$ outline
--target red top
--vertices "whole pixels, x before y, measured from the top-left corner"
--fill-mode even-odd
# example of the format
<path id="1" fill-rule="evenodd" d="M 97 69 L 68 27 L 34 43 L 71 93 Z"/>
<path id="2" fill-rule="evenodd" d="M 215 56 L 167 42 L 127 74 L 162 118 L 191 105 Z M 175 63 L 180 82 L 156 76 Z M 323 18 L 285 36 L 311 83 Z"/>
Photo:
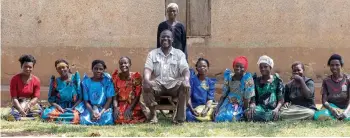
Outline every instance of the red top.
<path id="1" fill-rule="evenodd" d="M 40 79 L 33 75 L 31 75 L 31 80 L 26 84 L 23 83 L 21 79 L 21 75 L 19 74 L 16 75 L 12 77 L 10 84 L 10 93 L 12 98 L 17 98 L 22 97 L 27 98 L 40 97 Z"/>

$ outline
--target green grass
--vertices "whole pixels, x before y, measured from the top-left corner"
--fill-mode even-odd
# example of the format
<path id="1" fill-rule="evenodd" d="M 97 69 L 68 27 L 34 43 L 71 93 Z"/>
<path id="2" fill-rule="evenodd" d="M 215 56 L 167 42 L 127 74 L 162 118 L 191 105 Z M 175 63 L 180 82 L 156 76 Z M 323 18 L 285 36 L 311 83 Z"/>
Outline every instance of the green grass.
<path id="1" fill-rule="evenodd" d="M 146 124 L 126 125 L 104 126 L 94 126 L 72 125 L 65 125 L 35 121 L 24 121 L 12 122 L 1 120 L 1 136 L 93 136 L 95 133 L 98 136 L 126 136 L 130 137 L 137 136 L 210 136 L 350 136 L 350 122 L 332 121 L 305 121 L 289 122 L 283 121 L 272 123 L 258 123 L 246 122 L 224 123 L 215 123 L 211 122 L 201 123 L 185 123 L 180 126 L 172 125 L 169 119 L 164 118 L 160 118 L 159 124 Z M 9 108 L 0 108 L 1 116 L 8 112 Z"/>

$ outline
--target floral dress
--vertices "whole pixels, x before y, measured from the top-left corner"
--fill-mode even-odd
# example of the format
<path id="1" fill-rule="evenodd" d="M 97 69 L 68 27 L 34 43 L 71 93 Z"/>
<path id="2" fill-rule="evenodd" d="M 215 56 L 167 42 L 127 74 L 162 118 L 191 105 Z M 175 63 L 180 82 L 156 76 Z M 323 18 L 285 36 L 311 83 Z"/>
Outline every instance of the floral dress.
<path id="1" fill-rule="evenodd" d="M 251 73 L 247 72 L 245 73 L 240 81 L 237 81 L 233 80 L 234 73 L 230 71 L 232 70 L 227 69 L 226 70 L 224 74 L 224 78 L 223 95 L 225 98 L 223 102 L 219 108 L 218 112 L 215 118 L 215 122 L 221 122 L 230 121 L 228 122 L 236 121 L 240 121 L 244 119 L 244 111 L 245 109 L 243 107 L 244 103 L 243 99 L 249 99 L 255 95 L 254 90 L 254 82 Z"/>
<path id="2" fill-rule="evenodd" d="M 43 111 L 42 118 L 43 119 L 52 122 L 68 124 L 79 124 L 80 116 L 80 114 L 78 110 L 72 108 L 79 99 L 81 100 L 82 99 L 80 76 L 78 72 L 76 72 L 76 73 L 72 75 L 70 81 L 68 82 L 63 81 L 59 78 L 55 78 L 53 75 L 50 82 L 48 97 L 48 101 L 52 103 L 53 102 L 59 105 L 65 110 L 64 112 L 60 112 L 55 106 L 51 106 L 47 108 Z M 79 103 L 83 105 L 83 102 Z"/>
<path id="3" fill-rule="evenodd" d="M 130 75 L 131 79 L 129 80 L 121 80 L 119 77 L 119 73 L 117 69 L 113 74 L 112 77 L 115 88 L 116 95 L 118 103 L 119 114 L 117 118 L 115 118 L 115 123 L 119 124 L 124 123 L 135 123 L 144 122 L 146 119 L 145 115 L 144 115 L 140 106 L 139 101 L 137 101 L 137 103 L 132 112 L 132 117 L 133 118 L 129 119 L 124 118 L 124 114 L 126 110 L 130 107 L 134 99 L 138 99 L 140 97 L 142 88 L 142 77 L 140 73 L 136 72 L 130 72 Z"/>

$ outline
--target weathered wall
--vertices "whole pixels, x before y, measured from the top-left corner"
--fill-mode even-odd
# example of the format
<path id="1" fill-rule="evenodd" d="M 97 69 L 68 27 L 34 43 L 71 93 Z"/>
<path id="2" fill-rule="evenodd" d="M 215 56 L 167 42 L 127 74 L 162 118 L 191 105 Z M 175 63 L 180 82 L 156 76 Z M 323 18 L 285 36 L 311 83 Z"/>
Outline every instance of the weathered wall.
<path id="1" fill-rule="evenodd" d="M 245 0 L 212 0 L 211 23 L 211 38 L 203 39 L 193 39 L 193 43 L 190 47 L 191 56 L 194 57 L 204 56 L 209 58 L 212 63 L 211 71 L 215 73 L 222 71 L 226 67 L 231 67 L 233 58 L 239 55 L 244 55 L 248 57 L 249 61 L 249 70 L 253 72 L 258 72 L 258 68 L 256 64 L 260 55 L 267 54 L 275 60 L 275 71 L 280 73 L 285 80 L 290 77 L 291 72 L 290 65 L 297 60 L 303 61 L 306 65 L 306 74 L 319 81 L 326 75 L 330 73 L 326 63 L 330 55 L 334 53 L 340 53 L 345 59 L 345 71 L 349 73 L 350 69 L 350 1 L 344 0 L 337 0 L 333 1 L 323 0 L 257 0 L 253 1 Z M 192 63 L 196 62 L 193 59 Z"/>
<path id="2" fill-rule="evenodd" d="M 38 60 L 34 73 L 40 77 L 44 85 L 48 85 L 49 75 L 56 74 L 53 63 L 57 58 L 64 58 L 70 61 L 73 69 L 82 72 L 89 72 L 92 60 L 97 58 L 105 60 L 110 72 L 117 67 L 116 63 L 121 55 L 129 55 L 133 61 L 133 70 L 141 71 L 148 51 L 155 46 L 157 24 L 164 20 L 164 0 L 155 1 L 145 0 L 136 1 L 116 0 L 39 0 L 33 1 L 11 0 L 2 0 L 2 32 L 1 79 L 3 84 L 8 84 L 10 77 L 20 71 L 18 59 L 21 54 L 28 53 L 33 54 Z M 246 55 L 250 61 L 249 70 L 254 72 L 258 71 L 256 63 L 260 55 L 267 54 L 275 60 L 275 71 L 281 73 L 284 79 L 288 78 L 290 74 L 290 64 L 297 59 L 306 63 L 307 74 L 318 81 L 329 72 L 325 62 L 332 53 L 340 53 L 345 59 L 345 70 L 350 73 L 350 54 L 350 0 L 335 0 L 331 1 L 325 0 L 260 0 L 256 1 L 242 0 L 212 0 L 211 19 L 211 37 L 205 38 L 188 38 L 188 46 L 191 66 L 195 63 L 196 59 L 201 56 L 208 58 L 211 63 L 211 74 L 218 73 L 231 66 L 232 60 L 235 56 Z"/>
<path id="3" fill-rule="evenodd" d="M 92 59 L 101 59 L 106 60 L 110 71 L 118 66 L 115 65 L 121 55 L 128 55 L 137 63 L 142 63 L 143 61 L 138 62 L 135 60 L 142 60 L 147 55 L 147 51 L 140 51 L 139 48 L 147 48 L 155 46 L 156 37 L 156 29 L 159 23 L 164 20 L 164 2 L 160 1 L 141 0 L 137 1 L 117 0 L 39 0 L 32 1 L 11 0 L 2 0 L 2 66 L 1 78 L 4 84 L 8 84 L 9 79 L 20 70 L 18 60 L 19 56 L 25 53 L 33 54 L 38 60 L 34 72 L 42 81 L 44 85 L 48 85 L 49 76 L 56 73 L 54 67 L 54 61 L 59 58 L 66 58 L 73 66 L 73 70 L 78 70 L 81 72 L 89 72 Z M 134 70 L 140 70 L 141 64 L 134 64 Z"/>

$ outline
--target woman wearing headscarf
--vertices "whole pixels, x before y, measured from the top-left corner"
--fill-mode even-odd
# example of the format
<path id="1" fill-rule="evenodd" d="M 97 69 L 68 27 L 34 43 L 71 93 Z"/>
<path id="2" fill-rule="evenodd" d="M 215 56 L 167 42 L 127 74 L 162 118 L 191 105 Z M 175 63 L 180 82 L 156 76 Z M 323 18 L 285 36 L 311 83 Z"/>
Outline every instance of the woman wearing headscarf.
<path id="1" fill-rule="evenodd" d="M 44 110 L 41 117 L 45 120 L 51 122 L 61 123 L 68 124 L 79 124 L 80 118 L 80 114 L 76 107 L 83 106 L 82 97 L 80 76 L 78 72 L 72 73 L 70 69 L 69 64 L 66 60 L 60 59 L 55 61 L 55 67 L 60 77 L 51 76 L 48 96 L 48 100 L 51 106 Z"/>
<path id="2" fill-rule="evenodd" d="M 279 119 L 280 109 L 282 106 L 284 99 L 284 86 L 282 80 L 277 73 L 272 76 L 272 70 L 274 66 L 273 59 L 265 55 L 259 58 L 258 63 L 260 71 L 262 76 L 256 77 L 258 76 L 254 75 L 255 92 L 255 96 L 251 98 L 250 108 L 246 112 L 246 116 L 248 121 L 275 121 Z"/>
<path id="3" fill-rule="evenodd" d="M 172 31 L 173 35 L 173 42 L 172 46 L 177 49 L 179 49 L 186 54 L 186 60 L 188 56 L 187 52 L 186 41 L 186 30 L 184 25 L 176 19 L 177 16 L 179 12 L 179 8 L 177 4 L 175 3 L 169 3 L 166 10 L 168 18 L 167 20 L 162 22 L 158 25 L 157 38 L 157 48 L 161 47 L 159 37 L 160 39 L 160 33 L 165 30 L 169 30 Z"/>
<path id="4" fill-rule="evenodd" d="M 298 120 L 313 119 L 314 114 L 317 109 L 315 105 L 314 98 L 314 81 L 308 77 L 304 76 L 304 64 L 300 62 L 295 62 L 296 63 L 293 63 L 291 69 L 292 67 L 293 74 L 291 78 L 291 81 L 286 84 L 285 87 L 285 101 L 284 105 L 281 110 L 281 119 L 284 120 Z"/>
<path id="5" fill-rule="evenodd" d="M 328 65 L 332 74 L 323 80 L 321 92 L 322 94 L 322 102 L 323 106 L 321 110 L 315 113 L 314 119 L 317 120 L 327 120 L 331 119 L 344 120 L 350 121 L 350 79 L 343 73 L 343 69 L 344 63 L 343 59 L 340 55 L 336 54 L 333 54 L 329 59 L 328 61 Z"/>
<path id="6" fill-rule="evenodd" d="M 255 94 L 254 91 L 254 82 L 251 73 L 247 72 L 248 66 L 248 62 L 247 58 L 243 56 L 238 56 L 240 57 L 235 58 L 233 62 L 233 67 L 234 71 L 233 72 L 228 68 L 224 73 L 224 79 L 223 94 L 220 100 L 214 113 L 214 118 L 215 122 L 223 122 L 227 121 L 230 122 L 235 121 L 239 121 L 244 119 L 244 110 L 248 108 L 250 100 Z"/>

